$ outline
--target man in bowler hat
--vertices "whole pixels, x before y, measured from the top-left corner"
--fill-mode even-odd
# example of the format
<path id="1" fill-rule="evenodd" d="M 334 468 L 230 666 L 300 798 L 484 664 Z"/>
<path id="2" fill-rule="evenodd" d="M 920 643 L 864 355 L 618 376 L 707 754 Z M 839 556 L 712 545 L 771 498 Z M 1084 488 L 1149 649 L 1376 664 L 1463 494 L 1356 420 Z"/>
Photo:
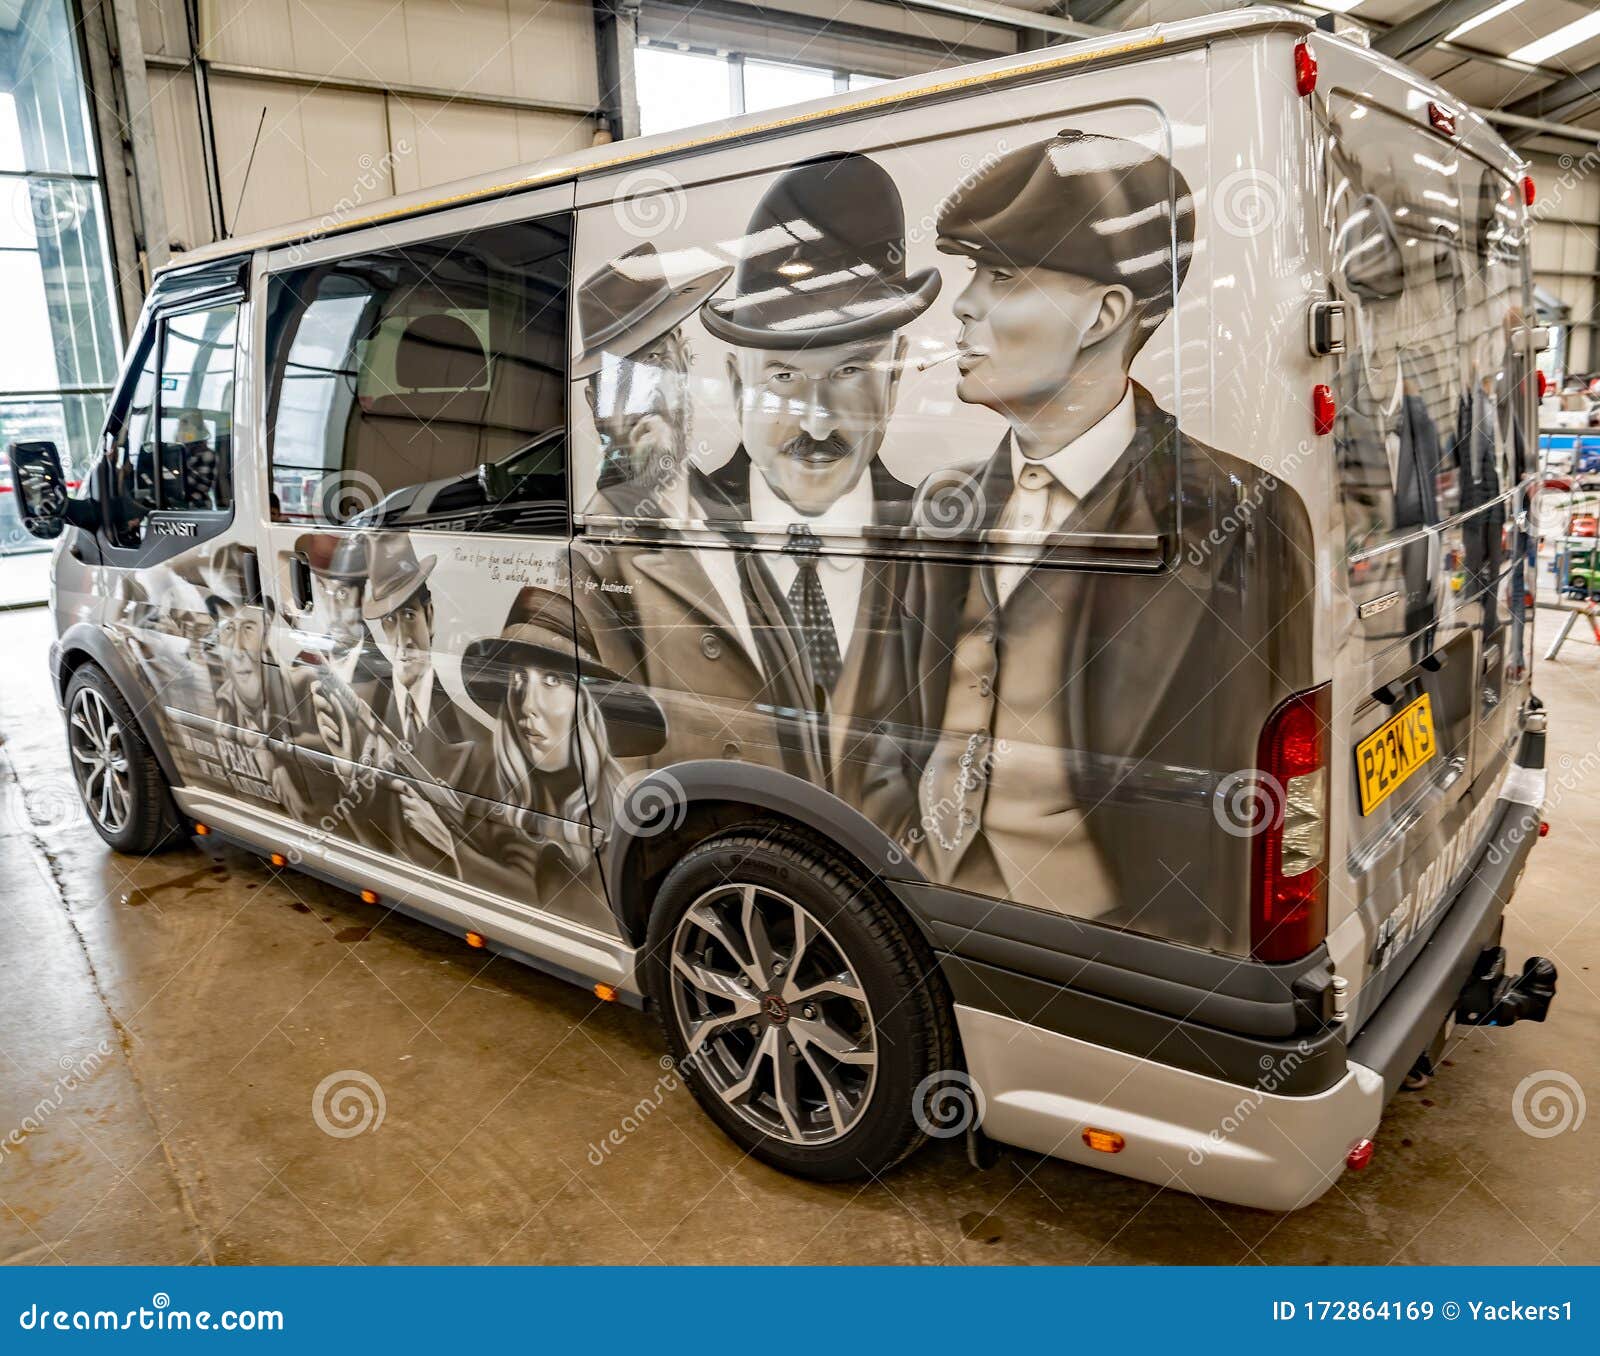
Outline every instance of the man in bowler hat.
<path id="1" fill-rule="evenodd" d="M 937 268 L 907 272 L 904 215 L 899 189 L 884 168 L 864 155 L 842 152 L 798 165 L 777 177 L 751 213 L 745 240 L 777 242 L 742 254 L 729 294 L 711 299 L 701 311 L 706 330 L 734 347 L 726 368 L 743 440 L 733 457 L 710 478 L 742 519 L 790 533 L 790 549 L 767 562 L 793 616 L 797 639 L 811 667 L 831 751 L 831 789 L 861 808 L 888 814 L 874 802 L 877 789 L 905 784 L 883 764 L 886 728 L 897 719 L 909 680 L 897 621 L 905 574 L 904 563 L 867 560 L 859 549 L 824 552 L 824 537 L 858 539 L 875 527 L 905 526 L 914 490 L 893 475 L 879 456 L 896 399 L 908 344 L 900 331 L 934 304 L 942 282 Z"/>
<path id="2" fill-rule="evenodd" d="M 814 779 L 823 776 L 814 723 L 804 714 L 810 706 L 810 672 L 796 647 L 780 597 L 759 559 L 749 552 L 691 549 L 668 524 L 681 520 L 729 522 L 737 513 L 714 484 L 691 473 L 692 392 L 684 322 L 733 273 L 730 265 L 673 277 L 667 259 L 648 241 L 600 267 L 576 292 L 581 352 L 575 364 L 601 442 L 602 459 L 597 488 L 584 510 L 591 530 L 573 554 L 573 595 L 595 638 L 596 660 L 656 693 L 667 713 L 667 761 L 734 755 Z M 637 541 L 640 530 L 662 537 L 661 544 Z M 613 541 L 607 528 L 620 528 L 627 541 Z"/>
<path id="3" fill-rule="evenodd" d="M 1172 308 L 1194 244 L 1193 202 L 1182 176 L 1166 158 L 1124 138 L 1070 130 L 1002 156 L 958 189 L 939 209 L 937 247 L 970 262 L 971 277 L 953 306 L 960 324 L 957 397 L 996 410 L 1010 427 L 988 460 L 931 476 L 919 492 L 918 518 L 934 529 L 951 515 L 941 496 L 965 495 L 969 521 L 988 538 L 989 564 L 922 566 L 909 610 L 918 628 L 926 756 L 919 784 L 921 820 L 913 851 L 938 882 L 1048 910 L 1109 919 L 1158 934 L 1216 943 L 1219 925 L 1182 873 L 1203 857 L 1214 823 L 1207 797 L 1194 798 L 1182 771 L 1214 767 L 1212 692 L 1184 681 L 1184 673 L 1229 671 L 1229 700 L 1246 703 L 1274 682 L 1261 656 L 1247 655 L 1203 603 L 1213 568 L 1241 550 L 1242 531 L 1207 542 L 1212 507 L 1257 484 L 1258 470 L 1186 437 L 1128 373 L 1131 361 Z M 1156 574 L 1062 568 L 1049 535 L 1109 534 L 1162 542 L 1167 568 Z"/>

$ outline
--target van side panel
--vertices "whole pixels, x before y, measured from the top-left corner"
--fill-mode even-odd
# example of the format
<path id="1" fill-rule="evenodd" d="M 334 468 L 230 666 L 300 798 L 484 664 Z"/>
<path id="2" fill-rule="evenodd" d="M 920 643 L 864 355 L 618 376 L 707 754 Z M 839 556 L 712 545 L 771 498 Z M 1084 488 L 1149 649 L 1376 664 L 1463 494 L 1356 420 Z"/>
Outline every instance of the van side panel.
<path id="1" fill-rule="evenodd" d="M 1002 105 L 972 99 L 795 136 L 758 168 L 729 151 L 580 185 L 574 347 L 575 600 L 600 649 L 593 676 L 619 675 L 650 690 L 667 718 L 666 747 L 635 766 L 666 786 L 674 763 L 729 758 L 825 788 L 898 842 L 906 876 L 967 897 L 978 929 L 992 899 L 1222 951 L 1248 951 L 1248 841 L 1217 809 L 1253 765 L 1262 720 L 1286 693 L 1313 683 L 1314 542 L 1300 494 L 1272 472 L 1253 437 L 1235 455 L 1189 431 L 1213 426 L 1214 278 L 1208 53 L 1198 50 L 1015 90 Z M 637 833 L 597 806 L 597 832 Z"/>

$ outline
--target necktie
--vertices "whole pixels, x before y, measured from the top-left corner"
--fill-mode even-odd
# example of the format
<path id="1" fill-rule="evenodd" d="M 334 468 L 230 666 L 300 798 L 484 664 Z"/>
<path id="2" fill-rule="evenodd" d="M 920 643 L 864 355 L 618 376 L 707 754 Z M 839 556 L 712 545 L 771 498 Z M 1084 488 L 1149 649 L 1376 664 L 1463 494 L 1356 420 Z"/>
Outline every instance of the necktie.
<path id="1" fill-rule="evenodd" d="M 843 667 L 836 630 L 822 585 L 818 576 L 815 534 L 803 529 L 792 533 L 791 544 L 786 548 L 796 561 L 797 573 L 788 590 L 788 602 L 800 626 L 802 640 L 806 648 L 816 680 L 827 692 L 832 693 Z"/>
<path id="2" fill-rule="evenodd" d="M 418 729 L 418 714 L 415 697 L 407 691 L 404 698 L 403 711 L 403 735 L 408 740 L 413 739 Z"/>

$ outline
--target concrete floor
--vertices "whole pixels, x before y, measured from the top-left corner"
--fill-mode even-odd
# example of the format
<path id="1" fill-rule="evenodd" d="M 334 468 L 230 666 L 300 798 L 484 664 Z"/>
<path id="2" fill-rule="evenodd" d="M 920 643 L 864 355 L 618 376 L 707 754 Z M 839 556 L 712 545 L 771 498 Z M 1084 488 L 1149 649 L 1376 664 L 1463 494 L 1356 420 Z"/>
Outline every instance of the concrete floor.
<path id="1" fill-rule="evenodd" d="M 62 728 L 45 686 L 46 614 L 0 613 L 0 901 L 0 1259 L 16 1262 L 449 1263 L 809 1262 L 814 1263 L 1600 1263 L 1599 1113 L 1576 1130 L 1538 1139 L 1517 1128 L 1512 1099 L 1527 1076 L 1555 1070 L 1600 1093 L 1600 910 L 1600 647 L 1576 638 L 1537 684 L 1552 711 L 1552 836 L 1537 849 L 1506 928 L 1512 958 L 1540 951 L 1559 965 L 1561 993 L 1548 1024 L 1464 1033 L 1442 1076 L 1421 1094 L 1403 1094 L 1383 1121 L 1376 1160 L 1307 1210 L 1284 1217 L 1220 1205 L 1053 1161 L 1008 1152 L 991 1172 L 973 1172 L 953 1145 L 936 1143 L 883 1182 L 830 1188 L 800 1183 L 739 1156 L 678 1088 L 665 1087 L 654 1023 L 401 918 L 375 919 L 355 898 L 236 853 L 217 864 L 190 850 L 139 863 L 111 856 L 85 822 L 66 768 Z M 325 1134 L 312 1110 L 319 1084 L 339 1071 L 356 1071 L 382 1092 L 382 1123 L 348 1138 Z M 643 1102 L 660 1105 L 606 1157 L 590 1151 Z M 341 1110 L 359 1125 L 360 1106 L 322 1099 L 334 1130 Z"/>

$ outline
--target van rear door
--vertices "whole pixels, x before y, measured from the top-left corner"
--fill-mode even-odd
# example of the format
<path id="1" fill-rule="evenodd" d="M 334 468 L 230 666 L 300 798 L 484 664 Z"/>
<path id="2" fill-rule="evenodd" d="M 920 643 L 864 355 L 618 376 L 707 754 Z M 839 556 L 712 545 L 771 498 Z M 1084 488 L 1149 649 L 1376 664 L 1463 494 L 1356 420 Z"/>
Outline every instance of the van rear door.
<path id="1" fill-rule="evenodd" d="M 1330 97 L 1326 164 L 1332 288 L 1348 309 L 1348 346 L 1339 361 L 1336 471 L 1350 606 L 1337 645 L 1335 730 L 1348 750 L 1335 793 L 1336 822 L 1345 825 L 1344 870 L 1333 872 L 1330 947 L 1341 972 L 1359 992 L 1355 1018 L 1370 1011 L 1402 968 L 1394 962 L 1431 927 L 1487 827 L 1527 679 L 1525 628 L 1507 623 L 1521 616 L 1521 586 L 1507 596 L 1518 552 L 1507 548 L 1522 511 L 1518 487 L 1528 460 L 1526 389 L 1516 336 L 1527 304 L 1524 210 L 1514 181 L 1444 135 L 1361 96 L 1334 91 Z"/>

